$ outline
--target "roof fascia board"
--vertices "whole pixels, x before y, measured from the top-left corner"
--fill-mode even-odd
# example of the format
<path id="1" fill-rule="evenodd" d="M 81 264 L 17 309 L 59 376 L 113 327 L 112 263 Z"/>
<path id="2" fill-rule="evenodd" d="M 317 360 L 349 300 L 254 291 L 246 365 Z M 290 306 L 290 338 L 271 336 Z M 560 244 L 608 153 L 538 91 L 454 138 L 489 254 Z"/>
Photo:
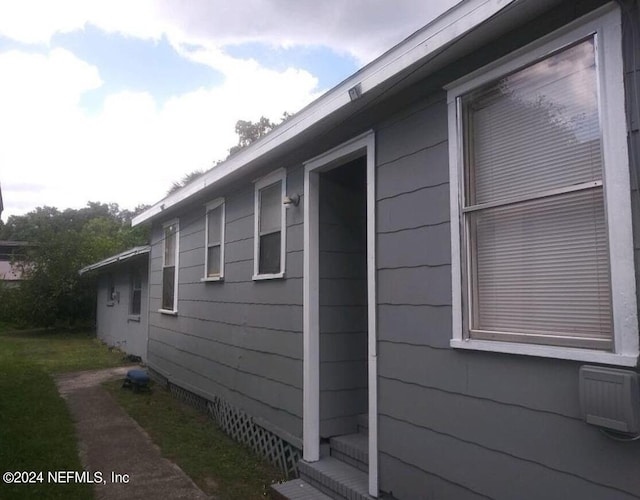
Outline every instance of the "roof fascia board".
<path id="1" fill-rule="evenodd" d="M 363 95 L 375 88 L 422 59 L 438 51 L 464 34 L 487 20 L 504 8 L 518 0 L 466 0 L 453 7 L 427 25 L 332 89 L 265 136 L 192 182 L 158 202 L 134 218 L 131 225 L 135 226 L 148 221 L 186 200 L 257 159 L 274 150 L 322 120 L 350 103 L 349 89 L 360 83 Z"/>
<path id="2" fill-rule="evenodd" d="M 83 268 L 79 272 L 80 275 L 84 274 L 88 272 L 112 265 L 118 263 L 123 262 L 137 256 L 147 254 L 151 251 L 149 245 L 144 247 L 137 247 L 107 258 L 94 264 L 91 264 Z"/>

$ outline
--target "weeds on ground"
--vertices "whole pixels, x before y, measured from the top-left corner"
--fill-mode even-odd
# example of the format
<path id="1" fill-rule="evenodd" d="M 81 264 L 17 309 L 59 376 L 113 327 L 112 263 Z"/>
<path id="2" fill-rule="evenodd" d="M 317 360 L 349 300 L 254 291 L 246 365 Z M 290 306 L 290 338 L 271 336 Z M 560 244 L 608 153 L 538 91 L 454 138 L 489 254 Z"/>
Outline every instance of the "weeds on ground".
<path id="1" fill-rule="evenodd" d="M 269 484 L 283 480 L 282 473 L 259 458 L 250 450 L 238 444 L 216 427 L 210 418 L 193 408 L 175 399 L 168 391 L 156 385 L 150 392 L 136 392 L 121 389 L 121 383 L 116 381 L 104 384 L 125 410 L 144 428 L 161 450 L 163 455 L 181 467 L 203 491 L 222 500 L 245 500 L 262 499 L 269 495 Z"/>

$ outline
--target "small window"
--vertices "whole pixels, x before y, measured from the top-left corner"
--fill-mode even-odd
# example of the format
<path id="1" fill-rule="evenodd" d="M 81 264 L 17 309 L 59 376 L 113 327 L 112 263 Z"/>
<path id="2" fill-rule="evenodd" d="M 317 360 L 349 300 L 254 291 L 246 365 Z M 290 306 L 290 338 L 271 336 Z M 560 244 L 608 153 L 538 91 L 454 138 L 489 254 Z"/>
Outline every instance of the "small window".
<path id="1" fill-rule="evenodd" d="M 130 301 L 129 314 L 133 316 L 139 316 L 141 313 L 142 289 L 142 272 L 138 269 L 136 269 L 131 272 L 130 281 L 131 279 Z"/>
<path id="2" fill-rule="evenodd" d="M 115 286 L 115 282 L 113 274 L 109 273 L 106 277 L 107 283 L 107 300 L 106 302 L 108 306 L 113 306 L 115 299 L 116 295 Z"/>
<path id="3" fill-rule="evenodd" d="M 163 255 L 162 295 L 161 306 L 161 311 L 173 312 L 177 312 L 177 297 L 179 242 L 179 229 L 178 220 L 163 225 L 163 232 L 164 236 L 163 245 L 164 250 Z"/>
<path id="4" fill-rule="evenodd" d="M 283 201 L 286 191 L 285 185 L 286 173 L 285 169 L 281 169 L 256 182 L 255 193 L 255 246 L 254 279 L 263 279 L 284 277 L 285 264 L 286 213 Z"/>
<path id="5" fill-rule="evenodd" d="M 634 350 L 629 318 L 636 318 L 635 306 L 625 305 L 625 296 L 635 295 L 635 283 L 622 275 L 633 272 L 628 164 L 623 96 L 619 33 L 607 23 L 594 21 L 520 54 L 488 68 L 449 89 L 451 199 L 454 306 L 454 346 L 590 360 L 606 352 L 628 354 Z M 624 256 L 629 269 L 615 274 L 610 255 Z M 617 323 L 615 312 L 627 308 L 625 321 Z M 595 351 L 597 356 L 576 354 L 581 349 Z M 604 42 L 610 51 L 595 50 Z M 540 349 L 530 346 L 554 346 Z"/>
<path id="6" fill-rule="evenodd" d="M 225 208 L 224 199 L 220 199 L 207 204 L 205 237 L 206 241 L 205 258 L 205 280 L 219 280 L 223 278 L 224 274 L 224 245 L 225 223 Z"/>

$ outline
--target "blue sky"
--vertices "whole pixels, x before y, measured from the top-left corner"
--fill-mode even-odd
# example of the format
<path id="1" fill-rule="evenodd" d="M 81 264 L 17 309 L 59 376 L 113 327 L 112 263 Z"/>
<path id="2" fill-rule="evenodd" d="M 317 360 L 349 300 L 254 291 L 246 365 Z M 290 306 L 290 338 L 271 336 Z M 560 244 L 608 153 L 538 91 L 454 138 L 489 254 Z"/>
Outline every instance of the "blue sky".
<path id="1" fill-rule="evenodd" d="M 128 208 L 162 199 L 173 181 L 196 169 L 209 169 L 214 162 L 224 158 L 236 141 L 234 126 L 237 119 L 256 120 L 263 115 L 277 122 L 283 112 L 296 112 L 455 3 L 451 0 L 437 2 L 368 0 L 327 0 L 321 3 L 256 0 L 233 4 L 220 0 L 193 0 L 179 3 L 169 0 L 56 0 L 12 0 L 0 3 L 0 173 L 6 220 L 9 215 L 24 213 L 38 206 L 81 207 L 89 201 L 114 202 Z"/>
<path id="2" fill-rule="evenodd" d="M 130 37 L 119 33 L 108 33 L 90 25 L 81 31 L 59 34 L 52 37 L 50 46 L 68 50 L 84 61 L 99 68 L 104 83 L 100 88 L 83 93 L 81 103 L 82 107 L 90 112 L 98 112 L 105 97 L 110 94 L 127 90 L 139 92 L 148 91 L 161 106 L 169 97 L 175 97 L 199 88 L 219 85 L 224 77 L 222 73 L 203 64 L 190 61 L 179 55 L 164 35 L 158 40 L 147 40 Z"/>

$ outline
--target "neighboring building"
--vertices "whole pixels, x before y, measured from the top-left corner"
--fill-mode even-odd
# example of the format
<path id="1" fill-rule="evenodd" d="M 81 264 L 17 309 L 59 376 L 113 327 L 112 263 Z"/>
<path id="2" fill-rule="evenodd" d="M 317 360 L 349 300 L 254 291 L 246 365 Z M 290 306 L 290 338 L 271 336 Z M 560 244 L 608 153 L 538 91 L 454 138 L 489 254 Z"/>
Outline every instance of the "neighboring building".
<path id="1" fill-rule="evenodd" d="M 80 270 L 80 275 L 92 272 L 98 274 L 96 317 L 96 329 L 98 338 L 110 346 L 114 346 L 129 354 L 139 356 L 145 361 L 147 356 L 148 304 L 148 268 L 149 246 L 139 246 L 90 265 Z"/>
<path id="2" fill-rule="evenodd" d="M 1 217 L 4 208 L 3 203 L 2 194 L 1 185 L 0 188 L 0 215 Z"/>
<path id="3" fill-rule="evenodd" d="M 264 137 L 136 217 L 133 224 L 151 222 L 148 366 L 177 393 L 208 408 L 229 432 L 289 467 L 302 450 L 300 477 L 335 498 L 364 498 L 367 493 L 405 499 L 556 499 L 625 500 L 640 496 L 640 434 L 638 392 L 638 312 L 632 217 L 640 229 L 640 211 L 631 199 L 640 166 L 637 120 L 640 20 L 636 3 L 546 0 L 465 0 L 336 87 Z M 298 481 L 278 488 L 311 491 Z M 602 370 L 580 370 L 586 365 L 598 365 Z"/>
<path id="4" fill-rule="evenodd" d="M 24 279 L 21 267 L 21 256 L 30 244 L 23 241 L 6 241 L 0 241 L 0 281 L 9 286 L 16 286 Z"/>

